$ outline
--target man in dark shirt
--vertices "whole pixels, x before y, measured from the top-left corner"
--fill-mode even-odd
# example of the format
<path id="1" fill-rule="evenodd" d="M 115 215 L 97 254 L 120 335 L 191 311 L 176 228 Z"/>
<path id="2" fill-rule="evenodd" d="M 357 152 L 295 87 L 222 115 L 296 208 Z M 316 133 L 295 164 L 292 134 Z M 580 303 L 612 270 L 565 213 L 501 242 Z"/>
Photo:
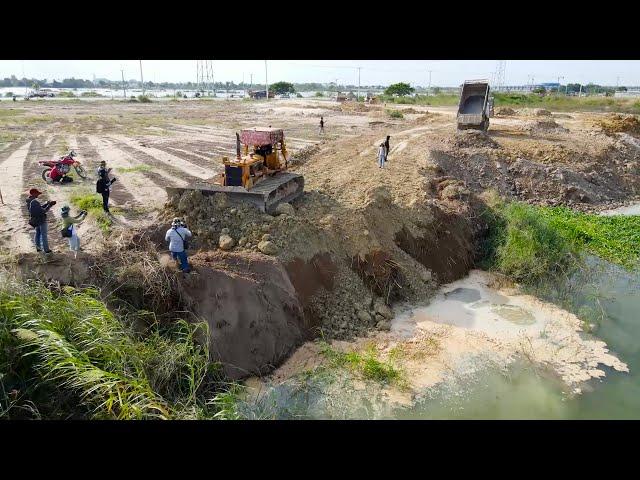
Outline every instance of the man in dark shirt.
<path id="1" fill-rule="evenodd" d="M 101 161 L 100 166 L 98 170 L 98 186 L 97 191 L 102 194 L 103 202 L 103 209 L 105 213 L 110 213 L 109 208 L 109 199 L 111 184 L 115 182 L 117 178 L 109 179 L 109 173 L 111 170 L 111 168 L 107 169 L 105 161 Z"/>
<path id="2" fill-rule="evenodd" d="M 51 253 L 48 243 L 48 229 L 46 213 L 50 208 L 56 204 L 56 201 L 50 201 L 42 204 L 36 199 L 43 193 L 34 188 L 29 191 L 29 196 L 26 201 L 30 219 L 30 225 L 35 228 L 34 242 L 36 247 L 37 252 Z"/>
<path id="3" fill-rule="evenodd" d="M 388 157 L 390 149 L 390 145 L 389 142 L 390 136 L 387 136 L 385 141 L 384 143 L 386 151 L 386 154 L 385 161 L 388 161 Z"/>
<path id="4" fill-rule="evenodd" d="M 319 127 L 319 134 L 324 134 L 324 121 L 322 115 L 321 117 Z"/>

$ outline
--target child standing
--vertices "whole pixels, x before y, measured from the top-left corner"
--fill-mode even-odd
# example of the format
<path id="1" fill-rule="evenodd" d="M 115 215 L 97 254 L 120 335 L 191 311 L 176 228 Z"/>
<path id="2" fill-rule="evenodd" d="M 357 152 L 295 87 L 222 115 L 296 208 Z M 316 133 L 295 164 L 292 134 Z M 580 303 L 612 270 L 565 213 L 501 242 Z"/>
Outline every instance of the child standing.
<path id="1" fill-rule="evenodd" d="M 80 240 L 77 234 L 76 224 L 81 223 L 86 217 L 87 213 L 84 209 L 75 217 L 70 217 L 70 207 L 66 205 L 61 208 L 61 214 L 63 222 L 62 236 L 69 239 L 69 244 L 70 250 L 74 252 L 74 258 L 77 258 L 77 254 L 80 248 Z"/>

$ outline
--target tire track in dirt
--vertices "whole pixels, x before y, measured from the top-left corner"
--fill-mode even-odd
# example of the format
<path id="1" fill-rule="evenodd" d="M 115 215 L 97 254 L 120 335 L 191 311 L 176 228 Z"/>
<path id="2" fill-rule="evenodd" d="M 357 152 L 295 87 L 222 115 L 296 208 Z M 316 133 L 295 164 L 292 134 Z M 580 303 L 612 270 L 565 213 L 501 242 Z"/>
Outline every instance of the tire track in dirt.
<path id="1" fill-rule="evenodd" d="M 84 165 L 89 174 L 89 178 L 96 180 L 96 172 L 99 166 L 100 157 L 95 147 L 91 144 L 86 136 L 81 136 L 77 138 L 78 148 L 85 160 Z M 117 182 L 112 186 L 112 190 L 110 196 L 110 201 L 113 200 L 114 205 L 120 206 L 129 203 L 135 202 L 135 197 L 126 189 L 122 183 Z"/>
<path id="2" fill-rule="evenodd" d="M 213 175 L 210 170 L 183 159 L 174 155 L 152 147 L 142 147 L 134 140 L 127 138 L 113 135 L 108 138 L 113 139 L 124 148 L 126 146 L 130 147 L 129 152 L 133 155 L 139 156 L 142 153 L 147 155 L 146 159 L 154 158 L 162 164 L 163 170 L 167 170 L 172 167 L 172 169 L 177 176 L 175 178 L 185 177 L 190 179 L 203 180 L 210 179 Z"/>
<path id="3" fill-rule="evenodd" d="M 7 244 L 12 249 L 16 249 L 21 252 L 29 251 L 34 249 L 29 233 L 32 229 L 28 224 L 28 217 L 24 200 L 25 200 L 23 184 L 24 165 L 32 146 L 32 142 L 27 142 L 14 150 L 3 159 L 0 165 L 0 189 L 2 193 L 4 204 L 0 210 L 0 215 L 2 219 L 0 230 L 3 244 Z"/>
<path id="4" fill-rule="evenodd" d="M 223 171 L 223 166 L 221 162 L 217 163 L 213 162 L 210 158 L 202 154 L 186 152 L 183 150 L 178 148 L 165 145 L 154 145 L 154 148 L 179 157 L 205 168 L 210 171 L 210 177 Z M 231 152 L 224 152 L 228 154 Z"/>
<path id="5" fill-rule="evenodd" d="M 202 179 L 185 172 L 182 170 L 159 160 L 155 157 L 143 151 L 137 149 L 121 141 L 110 138 L 111 143 L 117 148 L 128 154 L 132 158 L 137 161 L 141 165 L 146 165 L 154 167 L 155 171 L 145 172 L 151 177 L 159 181 L 159 185 L 163 186 L 170 185 L 183 186 L 189 183 L 201 183 Z M 210 172 L 209 178 L 214 175 Z"/>
<path id="6" fill-rule="evenodd" d="M 167 199 L 167 194 L 163 187 L 166 185 L 166 181 L 158 175 L 152 175 L 151 172 L 138 172 L 135 171 L 117 176 L 117 183 L 121 183 L 128 192 L 134 197 L 134 201 L 142 206 L 147 207 L 151 204 L 161 205 L 165 203 Z M 99 158 L 107 162 L 107 166 L 115 169 L 120 168 L 132 168 L 137 165 L 125 159 L 128 157 L 123 151 L 113 146 L 107 139 L 90 136 L 88 140 L 94 147 L 98 153 Z"/>

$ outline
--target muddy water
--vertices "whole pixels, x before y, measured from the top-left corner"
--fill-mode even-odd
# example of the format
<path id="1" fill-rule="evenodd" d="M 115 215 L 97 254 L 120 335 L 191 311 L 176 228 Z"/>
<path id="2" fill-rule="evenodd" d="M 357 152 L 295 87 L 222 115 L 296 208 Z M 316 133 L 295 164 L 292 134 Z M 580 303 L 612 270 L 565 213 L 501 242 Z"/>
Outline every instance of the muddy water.
<path id="1" fill-rule="evenodd" d="M 407 308 L 396 317 L 391 334 L 401 338 L 411 338 L 421 326 L 437 324 L 490 338 L 492 342 L 504 345 L 517 338 L 532 338 L 539 348 L 531 350 L 530 356 L 496 356 L 492 350 L 454 350 L 447 362 L 447 370 L 440 381 L 420 385 L 410 401 L 397 402 L 387 386 L 364 380 L 347 370 L 316 373 L 308 371 L 279 383 L 257 382 L 241 409 L 248 418 L 335 418 L 456 419 L 527 419 L 640 418 L 640 274 L 628 272 L 592 257 L 583 271 L 564 281 L 542 285 L 534 292 L 536 296 L 574 313 L 591 326 L 592 334 L 576 334 L 586 342 L 568 345 L 577 352 L 586 349 L 590 354 L 582 357 L 587 379 L 567 374 L 560 363 L 575 361 L 569 357 L 544 359 L 546 339 L 550 327 L 563 310 L 528 301 L 528 296 L 506 294 L 483 283 L 479 274 L 447 286 L 426 306 Z M 420 372 L 409 368 L 408 375 L 420 376 Z M 447 339 L 442 348 L 451 348 L 453 344 Z M 596 363 L 598 358 L 614 367 Z M 423 361 L 436 363 L 436 359 L 427 358 Z"/>

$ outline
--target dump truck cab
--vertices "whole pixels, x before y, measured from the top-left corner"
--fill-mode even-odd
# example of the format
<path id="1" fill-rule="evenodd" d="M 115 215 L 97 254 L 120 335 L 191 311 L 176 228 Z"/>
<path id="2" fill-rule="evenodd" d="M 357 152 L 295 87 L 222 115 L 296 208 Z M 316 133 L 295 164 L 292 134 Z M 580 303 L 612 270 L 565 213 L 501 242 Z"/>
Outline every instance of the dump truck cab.
<path id="1" fill-rule="evenodd" d="M 457 126 L 458 130 L 469 129 L 475 129 L 487 132 L 489 124 L 490 112 L 493 103 L 490 99 L 490 89 L 488 80 L 468 80 L 462 85 L 457 115 Z"/>

